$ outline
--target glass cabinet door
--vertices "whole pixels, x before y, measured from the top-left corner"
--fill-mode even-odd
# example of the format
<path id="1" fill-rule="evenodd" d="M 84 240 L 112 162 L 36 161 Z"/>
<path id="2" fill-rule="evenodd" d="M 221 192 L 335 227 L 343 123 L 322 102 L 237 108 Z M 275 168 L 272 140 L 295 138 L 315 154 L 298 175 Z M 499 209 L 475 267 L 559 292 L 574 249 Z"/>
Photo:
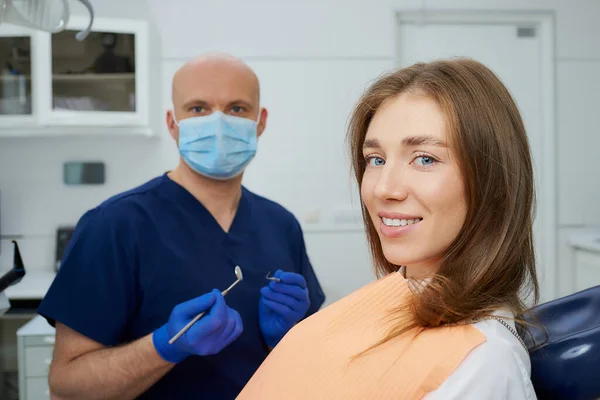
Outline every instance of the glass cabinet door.
<path id="1" fill-rule="evenodd" d="M 0 84 L 1 84 L 0 95 L 0 115 L 28 115 L 32 114 L 31 93 L 31 38 L 27 36 L 19 37 L 0 37 L 0 64 L 2 68 Z"/>
<path id="2" fill-rule="evenodd" d="M 28 120 L 33 121 L 34 108 L 32 88 L 36 78 L 33 73 L 32 51 L 35 34 L 26 29 L 3 24 L 0 28 L 0 126 L 19 124 Z"/>
<path id="3" fill-rule="evenodd" d="M 89 21 L 86 17 L 72 15 L 65 31 L 48 35 L 44 45 L 40 47 L 40 58 L 45 58 L 46 70 L 40 71 L 46 89 L 41 97 L 41 120 L 44 125 L 67 126 L 148 126 L 148 121 L 149 52 L 148 39 L 148 25 L 146 21 L 136 20 L 95 18 L 90 34 L 82 42 L 76 39 L 76 34 L 87 26 Z"/>
<path id="4" fill-rule="evenodd" d="M 52 111 L 91 111 L 114 112 L 136 112 L 136 91 L 135 38 L 134 34 L 106 32 L 91 32 L 83 42 L 75 39 L 76 30 L 66 30 L 52 35 L 51 41 L 52 73 Z"/>

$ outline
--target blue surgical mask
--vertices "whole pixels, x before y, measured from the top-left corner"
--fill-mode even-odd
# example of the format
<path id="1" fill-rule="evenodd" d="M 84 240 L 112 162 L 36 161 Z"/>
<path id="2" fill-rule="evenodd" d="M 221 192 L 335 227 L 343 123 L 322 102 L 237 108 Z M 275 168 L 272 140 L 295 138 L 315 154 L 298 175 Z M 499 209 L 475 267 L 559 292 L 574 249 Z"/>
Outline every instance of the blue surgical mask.
<path id="1" fill-rule="evenodd" d="M 249 119 L 227 115 L 217 110 L 210 115 L 188 118 L 176 123 L 179 127 L 179 151 L 185 163 L 198 173 L 210 178 L 220 180 L 226 180 L 240 175 L 255 155 L 257 146 L 257 122 Z"/>

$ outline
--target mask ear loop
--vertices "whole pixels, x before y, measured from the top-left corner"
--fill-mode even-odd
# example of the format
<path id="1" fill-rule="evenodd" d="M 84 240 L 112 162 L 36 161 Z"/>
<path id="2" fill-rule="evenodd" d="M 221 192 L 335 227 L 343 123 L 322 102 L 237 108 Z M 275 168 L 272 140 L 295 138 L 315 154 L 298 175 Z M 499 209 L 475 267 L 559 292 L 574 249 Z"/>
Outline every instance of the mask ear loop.
<path id="1" fill-rule="evenodd" d="M 173 110 L 171 110 L 171 114 L 174 122 L 176 126 L 177 125 L 179 128 L 179 124 L 175 115 L 175 111 Z"/>
<path id="2" fill-rule="evenodd" d="M 255 122 L 256 126 L 255 124 L 257 131 L 261 121 L 263 108 L 259 106 L 258 114 L 257 118 Z"/>
<path id="3" fill-rule="evenodd" d="M 255 123 L 254 128 L 256 134 L 256 138 L 257 142 L 259 140 L 261 135 L 260 136 L 259 132 L 261 121 L 263 108 L 262 106 L 261 108 L 259 104 L 259 108 L 257 119 Z"/>

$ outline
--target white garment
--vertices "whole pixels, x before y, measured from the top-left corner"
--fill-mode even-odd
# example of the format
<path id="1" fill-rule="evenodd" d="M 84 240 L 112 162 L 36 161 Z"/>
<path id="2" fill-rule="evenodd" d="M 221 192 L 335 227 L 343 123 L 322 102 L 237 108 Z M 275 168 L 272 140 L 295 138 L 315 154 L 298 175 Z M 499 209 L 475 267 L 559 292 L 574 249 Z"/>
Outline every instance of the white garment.
<path id="1" fill-rule="evenodd" d="M 491 319 L 482 321 L 472 324 L 486 336 L 486 341 L 474 349 L 438 389 L 427 394 L 423 399 L 428 400 L 527 400 L 537 399 L 530 378 L 531 365 L 529 356 L 517 338 L 506 327 L 496 320 Z M 499 311 L 494 314 L 505 319 L 514 329 L 513 314 L 507 311 Z"/>

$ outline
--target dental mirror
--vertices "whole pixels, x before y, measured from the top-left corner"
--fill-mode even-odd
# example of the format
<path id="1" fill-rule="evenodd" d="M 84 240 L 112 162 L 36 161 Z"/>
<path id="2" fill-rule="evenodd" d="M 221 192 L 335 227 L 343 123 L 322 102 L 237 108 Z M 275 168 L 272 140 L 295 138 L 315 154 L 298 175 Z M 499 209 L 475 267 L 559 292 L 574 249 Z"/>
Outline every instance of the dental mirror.
<path id="1" fill-rule="evenodd" d="M 238 283 L 243 280 L 243 275 L 240 267 L 238 266 L 236 266 L 234 270 L 235 276 L 236 274 L 237 279 L 231 286 L 222 292 L 223 297 L 224 296 Z"/>
<path id="2" fill-rule="evenodd" d="M 200 313 L 180 330 L 178 333 L 169 340 L 169 344 L 172 344 L 182 335 L 195 323 L 206 314 L 206 311 Z M 241 268 L 237 265 L 234 270 L 237 280 L 232 283 L 228 288 L 220 293 L 224 296 L 236 285 L 243 280 L 243 276 Z"/>

